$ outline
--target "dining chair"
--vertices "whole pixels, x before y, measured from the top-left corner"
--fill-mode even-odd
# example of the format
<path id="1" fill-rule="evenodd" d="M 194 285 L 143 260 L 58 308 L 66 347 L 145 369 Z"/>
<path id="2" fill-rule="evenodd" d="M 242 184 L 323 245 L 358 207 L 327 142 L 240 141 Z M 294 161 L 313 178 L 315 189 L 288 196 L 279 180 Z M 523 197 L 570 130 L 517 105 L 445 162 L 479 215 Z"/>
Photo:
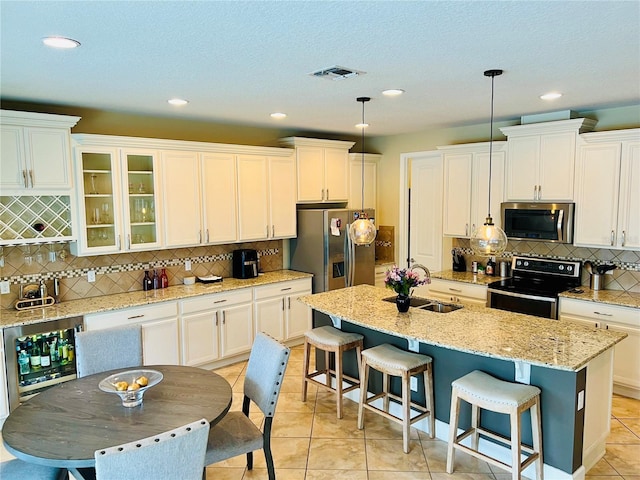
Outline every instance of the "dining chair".
<path id="1" fill-rule="evenodd" d="M 51 467 L 29 463 L 18 459 L 12 459 L 5 462 L 0 463 L 0 479 L 7 480 L 20 480 L 24 479 L 35 480 L 62 480 L 68 478 L 67 469 Z"/>
<path id="2" fill-rule="evenodd" d="M 142 341 L 141 325 L 126 325 L 107 329 L 76 332 L 75 337 L 77 376 L 82 377 L 109 370 L 123 368 L 139 367 L 143 364 Z"/>
<path id="3" fill-rule="evenodd" d="M 128 479 L 143 480 L 202 480 L 205 466 L 204 458 L 210 426 L 208 421 L 204 418 L 199 420 L 151 437 L 95 451 L 95 468 L 88 468 L 70 469 L 71 474 L 78 480 L 124 480 Z"/>
<path id="4" fill-rule="evenodd" d="M 275 480 L 275 471 L 270 444 L 272 423 L 290 352 L 289 348 L 264 333 L 258 333 L 253 343 L 247 367 L 244 384 L 244 394 L 242 412 L 230 412 L 218 423 L 211 428 L 205 458 L 205 466 L 243 454 L 247 454 L 247 469 L 253 470 L 253 451 L 263 449 L 266 461 L 269 480 Z M 249 418 L 250 402 L 255 403 L 265 416 L 262 432 Z"/>

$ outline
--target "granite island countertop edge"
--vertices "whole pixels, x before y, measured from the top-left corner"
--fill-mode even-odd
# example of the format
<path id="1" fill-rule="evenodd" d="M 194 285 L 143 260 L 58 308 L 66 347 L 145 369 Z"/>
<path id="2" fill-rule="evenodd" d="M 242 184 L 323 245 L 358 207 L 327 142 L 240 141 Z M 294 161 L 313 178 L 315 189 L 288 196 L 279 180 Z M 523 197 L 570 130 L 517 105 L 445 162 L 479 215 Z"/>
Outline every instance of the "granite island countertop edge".
<path id="1" fill-rule="evenodd" d="M 381 300 L 390 295 L 386 289 L 365 285 L 300 297 L 299 300 L 314 309 L 347 322 L 384 333 L 448 349 L 509 361 L 520 361 L 543 367 L 577 372 L 590 361 L 625 338 L 626 334 L 605 330 L 593 329 L 580 325 L 478 306 L 465 303 L 463 309 L 443 314 L 414 309 L 405 314 L 398 313 L 395 304 Z M 490 336 L 486 331 L 494 331 Z"/>

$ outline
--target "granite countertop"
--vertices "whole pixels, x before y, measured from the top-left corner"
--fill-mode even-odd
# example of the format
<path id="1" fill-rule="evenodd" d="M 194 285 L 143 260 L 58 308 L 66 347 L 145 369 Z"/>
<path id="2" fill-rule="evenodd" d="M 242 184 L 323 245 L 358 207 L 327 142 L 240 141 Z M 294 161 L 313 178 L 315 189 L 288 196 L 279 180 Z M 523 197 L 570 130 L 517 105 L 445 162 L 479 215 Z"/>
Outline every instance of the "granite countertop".
<path id="1" fill-rule="evenodd" d="M 635 308 L 640 309 L 640 293 L 636 293 L 616 290 L 600 290 L 596 291 L 582 285 L 578 290 L 582 290 L 581 294 L 570 290 L 559 294 L 560 297 L 569 298 Z M 431 278 L 461 282 L 482 285 L 487 285 L 492 282 L 500 280 L 508 277 L 491 276 L 474 274 L 471 272 L 455 272 L 451 270 L 431 273 Z"/>
<path id="2" fill-rule="evenodd" d="M 636 293 L 616 290 L 593 290 L 587 287 L 579 287 L 578 290 L 582 290 L 581 294 L 570 290 L 559 294 L 560 297 L 607 304 L 629 307 L 640 309 L 640 293 Z"/>
<path id="3" fill-rule="evenodd" d="M 512 361 L 521 361 L 535 365 L 562 370 L 578 371 L 591 360 L 625 338 L 626 334 L 607 330 L 591 328 L 569 322 L 564 322 L 472 305 L 464 304 L 464 308 L 448 313 L 436 313 L 413 308 L 408 313 L 399 313 L 394 303 L 381 301 L 390 295 L 388 290 L 367 285 L 359 286 L 299 297 L 300 301 L 316 310 L 351 323 L 385 333 L 425 343 L 468 353 Z"/>
<path id="4" fill-rule="evenodd" d="M 224 278 L 222 282 L 204 284 L 197 282 L 193 285 L 179 285 L 157 290 L 132 292 L 116 294 L 70 301 L 52 305 L 48 307 L 21 311 L 5 309 L 0 310 L 0 328 L 31 324 L 90 314 L 169 301 L 173 301 L 196 296 L 218 293 L 244 288 L 248 288 L 280 282 L 312 277 L 312 274 L 288 270 L 281 270 L 260 274 L 257 278 L 247 279 Z"/>
<path id="5" fill-rule="evenodd" d="M 488 285 L 488 284 L 508 277 L 493 276 L 484 274 L 475 274 L 469 271 L 463 272 L 458 272 L 451 270 L 444 270 L 446 271 L 434 272 L 431 273 L 431 279 L 438 279 L 468 283 L 482 285 Z"/>

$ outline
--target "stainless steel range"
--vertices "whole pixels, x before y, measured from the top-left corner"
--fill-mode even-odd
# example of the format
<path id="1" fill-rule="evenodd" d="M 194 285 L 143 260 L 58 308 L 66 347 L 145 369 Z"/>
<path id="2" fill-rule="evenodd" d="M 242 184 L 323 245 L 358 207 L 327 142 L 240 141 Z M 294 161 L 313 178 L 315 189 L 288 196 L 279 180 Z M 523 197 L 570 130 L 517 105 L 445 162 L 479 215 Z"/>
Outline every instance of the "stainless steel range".
<path id="1" fill-rule="evenodd" d="M 581 286 L 581 261 L 552 260 L 543 258 L 527 257 L 512 257 L 512 277 L 493 282 L 488 285 L 487 307 L 494 308 L 548 318 L 557 319 L 558 293 Z"/>

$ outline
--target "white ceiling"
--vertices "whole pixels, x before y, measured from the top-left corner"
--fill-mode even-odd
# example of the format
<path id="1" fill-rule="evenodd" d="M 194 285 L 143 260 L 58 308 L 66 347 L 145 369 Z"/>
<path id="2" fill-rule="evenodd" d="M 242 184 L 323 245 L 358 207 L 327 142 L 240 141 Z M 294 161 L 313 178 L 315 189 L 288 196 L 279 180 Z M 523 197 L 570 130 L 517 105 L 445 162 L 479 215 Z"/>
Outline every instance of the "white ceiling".
<path id="1" fill-rule="evenodd" d="M 499 67 L 506 72 L 495 80 L 495 114 L 497 120 L 519 119 L 520 115 L 570 109 L 579 111 L 640 104 L 640 1 L 627 1 L 257 1 L 0 1 L 1 38 L 0 95 L 7 100 L 69 105 L 133 113 L 309 131 L 359 134 L 354 125 L 361 120 L 361 105 L 355 101 L 358 96 L 373 97 L 366 107 L 367 135 L 380 136 L 488 121 L 491 82 L 482 71 Z M 308 73 L 335 64 L 366 72 L 359 77 L 338 81 L 315 78 Z M 75 50 L 57 51 L 44 46 L 40 39 L 47 35 L 61 35 L 79 40 L 83 45 Z M 540 101 L 539 95 L 549 91 L 561 91 L 565 96 L 553 102 Z M 382 97 L 382 89 L 399 87 L 407 92 L 399 98 Z M 171 107 L 166 101 L 173 96 L 190 100 L 186 107 Z M 288 118 L 276 122 L 268 116 L 275 111 L 287 112 Z"/>

